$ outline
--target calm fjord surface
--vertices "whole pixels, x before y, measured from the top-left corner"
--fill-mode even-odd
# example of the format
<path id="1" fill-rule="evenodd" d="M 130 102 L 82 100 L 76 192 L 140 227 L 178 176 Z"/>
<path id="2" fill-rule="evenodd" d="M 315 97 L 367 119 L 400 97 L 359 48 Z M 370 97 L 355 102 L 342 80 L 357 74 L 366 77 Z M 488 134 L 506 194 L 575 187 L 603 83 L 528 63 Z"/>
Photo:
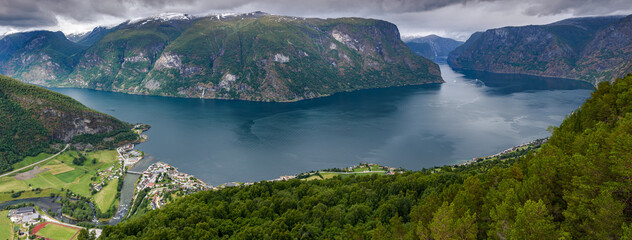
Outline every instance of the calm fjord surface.
<path id="1" fill-rule="evenodd" d="M 292 103 L 269 103 L 217 100 L 187 99 L 131 95 L 82 89 L 51 89 L 72 97 L 90 107 L 132 123 L 140 122 L 153 125 L 147 133 L 151 139 L 137 147 L 156 161 L 164 161 L 213 185 L 231 181 L 257 181 L 275 178 L 279 176 L 332 167 L 344 167 L 363 162 L 369 162 L 415 170 L 427 167 L 456 163 L 476 157 L 495 153 L 515 145 L 548 135 L 546 128 L 561 123 L 564 117 L 583 103 L 590 94 L 592 86 L 583 82 L 525 77 L 469 73 L 465 76 L 443 65 L 441 69 L 445 84 L 369 90 L 339 94 L 329 97 Z"/>

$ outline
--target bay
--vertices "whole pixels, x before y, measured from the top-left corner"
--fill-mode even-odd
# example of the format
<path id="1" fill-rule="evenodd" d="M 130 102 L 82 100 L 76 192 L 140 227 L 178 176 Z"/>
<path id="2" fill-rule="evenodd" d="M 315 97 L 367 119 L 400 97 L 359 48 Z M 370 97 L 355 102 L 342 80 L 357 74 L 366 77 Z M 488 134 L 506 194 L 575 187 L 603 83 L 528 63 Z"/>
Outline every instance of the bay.
<path id="1" fill-rule="evenodd" d="M 153 126 L 147 133 L 149 141 L 136 147 L 145 152 L 152 161 L 163 161 L 176 167 L 182 172 L 192 174 L 209 184 L 216 185 L 227 182 L 246 182 L 273 179 L 279 176 L 332 167 L 346 167 L 362 162 L 367 162 L 413 170 L 462 162 L 476 157 L 490 155 L 516 145 L 549 135 L 547 128 L 558 124 L 589 97 L 593 87 L 587 83 L 570 80 L 470 72 L 459 73 L 442 64 L 441 69 L 445 83 L 429 85 L 366 90 L 338 94 L 328 97 L 291 103 L 272 103 L 145 96 L 72 88 L 52 88 L 52 90 L 71 96 L 89 107 L 132 123 L 146 123 Z"/>

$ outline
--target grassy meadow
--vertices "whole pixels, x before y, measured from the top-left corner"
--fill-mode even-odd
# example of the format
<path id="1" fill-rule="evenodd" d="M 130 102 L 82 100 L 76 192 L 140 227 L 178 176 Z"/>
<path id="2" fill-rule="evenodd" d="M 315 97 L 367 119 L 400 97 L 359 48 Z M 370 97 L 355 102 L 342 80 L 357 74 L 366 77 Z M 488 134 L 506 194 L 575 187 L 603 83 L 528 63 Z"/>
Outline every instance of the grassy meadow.
<path id="1" fill-rule="evenodd" d="M 73 159 L 80 154 L 76 151 L 68 151 L 54 158 L 39 165 L 40 170 L 46 170 L 36 174 L 29 179 L 21 180 L 16 179 L 16 174 L 0 178 L 0 201 L 10 200 L 12 199 L 4 199 L 7 194 L 10 198 L 11 192 L 25 191 L 19 198 L 25 198 L 35 194 L 35 189 L 39 188 L 42 193 L 36 194 L 41 196 L 43 192 L 51 193 L 59 192 L 62 188 L 67 189 L 79 195 L 86 197 L 92 197 L 89 184 L 94 182 L 90 179 L 96 175 L 98 170 L 103 170 L 108 168 L 114 164 L 118 166 L 117 152 L 113 150 L 106 151 L 90 152 L 85 154 L 87 159 L 82 166 L 73 164 Z M 49 156 L 41 155 L 26 161 L 35 162 Z M 32 168 L 22 171 L 22 173 L 32 170 Z M 95 158 L 97 159 L 96 163 L 92 163 Z"/>

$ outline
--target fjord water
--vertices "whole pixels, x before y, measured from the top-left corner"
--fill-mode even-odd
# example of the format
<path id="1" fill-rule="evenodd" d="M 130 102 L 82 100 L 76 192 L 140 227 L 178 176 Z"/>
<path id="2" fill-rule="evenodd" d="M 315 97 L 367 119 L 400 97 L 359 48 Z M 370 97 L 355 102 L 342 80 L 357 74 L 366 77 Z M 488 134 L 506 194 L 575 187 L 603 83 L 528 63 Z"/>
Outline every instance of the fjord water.
<path id="1" fill-rule="evenodd" d="M 147 132 L 150 140 L 137 146 L 154 160 L 166 162 L 213 185 L 232 181 L 243 182 L 273 179 L 279 176 L 332 167 L 347 167 L 363 161 L 414 170 L 430 167 L 457 163 L 481 156 L 492 154 L 522 143 L 548 136 L 547 128 L 558 124 L 589 97 L 592 88 L 590 84 L 575 81 L 522 76 L 456 72 L 442 64 L 443 84 L 367 90 L 338 94 L 328 97 L 291 103 L 272 103 L 142 96 L 82 89 L 51 89 L 72 97 L 90 107 L 132 123 L 147 123 L 153 127 Z"/>

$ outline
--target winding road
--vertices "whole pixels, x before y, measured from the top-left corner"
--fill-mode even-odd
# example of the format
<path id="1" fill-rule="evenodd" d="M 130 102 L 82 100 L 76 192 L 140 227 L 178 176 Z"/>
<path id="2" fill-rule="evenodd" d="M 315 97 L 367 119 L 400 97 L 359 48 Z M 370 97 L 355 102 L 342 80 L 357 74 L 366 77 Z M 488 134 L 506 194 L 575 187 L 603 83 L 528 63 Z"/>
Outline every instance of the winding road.
<path id="1" fill-rule="evenodd" d="M 65 151 L 69 148 L 70 144 L 66 144 L 66 146 L 61 151 L 57 153 L 52 156 L 45 159 L 32 164 L 26 166 L 10 172 L 0 175 L 0 177 L 4 177 L 9 175 L 20 171 L 34 166 L 46 161 L 50 160 L 50 159 L 54 158 Z"/>

